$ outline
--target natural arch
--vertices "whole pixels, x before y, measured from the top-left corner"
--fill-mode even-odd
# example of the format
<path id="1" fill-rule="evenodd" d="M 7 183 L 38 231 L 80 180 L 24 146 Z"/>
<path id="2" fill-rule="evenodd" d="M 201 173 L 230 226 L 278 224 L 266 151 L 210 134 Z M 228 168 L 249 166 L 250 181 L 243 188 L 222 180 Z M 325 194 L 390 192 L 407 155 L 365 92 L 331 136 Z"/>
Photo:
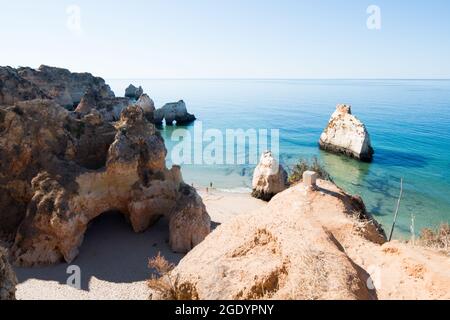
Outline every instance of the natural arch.
<path id="1" fill-rule="evenodd" d="M 63 260 L 70 263 L 77 255 L 89 222 L 106 212 L 114 210 L 122 212 L 129 220 L 135 233 L 144 231 L 162 216 L 168 217 L 171 249 L 177 252 L 186 252 L 203 240 L 210 231 L 210 218 L 200 197 L 194 189 L 183 182 L 180 169 L 176 165 L 169 170 L 165 166 L 166 151 L 163 140 L 154 127 L 145 120 L 142 109 L 138 107 L 129 107 L 122 112 L 121 120 L 116 126 L 117 134 L 108 151 L 106 167 L 99 170 L 89 170 L 76 166 L 72 163 L 64 164 L 54 173 L 41 171 L 32 181 L 32 199 L 28 205 L 26 217 L 19 228 L 12 251 L 18 265 L 52 264 Z"/>

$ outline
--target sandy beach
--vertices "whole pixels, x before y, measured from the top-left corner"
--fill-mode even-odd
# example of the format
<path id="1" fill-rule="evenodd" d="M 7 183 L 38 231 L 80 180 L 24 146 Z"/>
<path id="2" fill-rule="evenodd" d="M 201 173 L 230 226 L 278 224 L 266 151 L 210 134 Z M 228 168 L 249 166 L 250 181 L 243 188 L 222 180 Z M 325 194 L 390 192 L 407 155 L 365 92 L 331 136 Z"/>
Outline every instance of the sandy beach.
<path id="1" fill-rule="evenodd" d="M 148 299 L 150 293 L 146 285 L 146 280 L 151 276 L 151 272 L 147 267 L 147 260 L 160 252 L 169 261 L 177 265 L 184 255 L 172 253 L 168 244 L 168 223 L 166 219 L 162 219 L 154 226 L 142 234 L 135 234 L 120 214 L 108 214 L 101 216 L 94 220 L 86 235 L 78 257 L 71 263 L 80 267 L 81 271 L 81 291 L 66 285 L 67 278 L 71 275 L 66 273 L 68 264 L 61 264 L 47 267 L 29 268 L 15 268 L 19 283 L 16 294 L 17 299 L 32 300 L 109 300 L 143 300 Z M 214 190 L 199 190 L 213 222 L 213 228 L 236 215 L 246 214 L 267 204 L 252 197 L 248 194 L 231 193 Z"/>

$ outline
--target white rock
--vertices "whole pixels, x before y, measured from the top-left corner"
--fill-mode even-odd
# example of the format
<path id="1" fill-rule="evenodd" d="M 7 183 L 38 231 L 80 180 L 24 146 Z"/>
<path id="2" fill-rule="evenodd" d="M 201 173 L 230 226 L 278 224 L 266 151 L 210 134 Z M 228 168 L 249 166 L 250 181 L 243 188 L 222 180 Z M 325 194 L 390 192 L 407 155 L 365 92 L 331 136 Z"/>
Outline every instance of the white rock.
<path id="1" fill-rule="evenodd" d="M 256 198 L 262 199 L 268 201 L 274 196 L 279 193 L 283 191 L 287 188 L 287 174 L 284 169 L 273 156 L 272 152 L 265 152 L 261 157 L 260 162 L 256 168 L 254 172 L 252 184 L 253 191 L 252 195 Z"/>
<path id="2" fill-rule="evenodd" d="M 352 114 L 350 105 L 338 105 L 336 110 L 333 114 L 327 126 L 321 136 L 319 144 L 321 149 L 337 153 L 341 153 L 353 157 L 362 161 L 371 161 L 374 153 L 369 134 L 364 124 Z"/>

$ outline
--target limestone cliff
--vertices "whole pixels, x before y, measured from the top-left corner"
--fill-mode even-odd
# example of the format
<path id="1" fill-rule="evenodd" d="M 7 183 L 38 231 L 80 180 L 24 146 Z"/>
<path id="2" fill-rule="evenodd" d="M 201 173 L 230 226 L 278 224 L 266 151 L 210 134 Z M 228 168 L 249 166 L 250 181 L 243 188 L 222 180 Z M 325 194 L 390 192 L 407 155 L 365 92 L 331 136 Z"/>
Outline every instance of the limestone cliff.
<path id="1" fill-rule="evenodd" d="M 170 242 L 175 252 L 187 252 L 200 242 L 210 231 L 210 219 L 201 199 L 193 188 L 183 182 L 179 166 L 168 170 L 165 165 L 166 150 L 163 139 L 145 114 L 149 112 L 150 99 L 143 98 L 137 106 L 129 105 L 129 98 L 115 98 L 103 80 L 88 74 L 75 74 L 63 69 L 42 67 L 38 70 L 0 68 L 0 89 L 1 94 L 0 115 L 0 238 L 14 243 L 11 253 L 16 263 L 22 265 L 49 264 L 64 260 L 68 262 L 75 258 L 89 222 L 100 214 L 109 211 L 119 211 L 124 214 L 136 232 L 144 231 L 162 216 L 168 216 L 170 223 Z M 71 112 L 61 106 L 79 102 L 76 112 Z"/>
<path id="2" fill-rule="evenodd" d="M 17 283 L 17 279 L 13 270 L 8 261 L 7 251 L 0 246 L 0 300 L 14 300 L 15 298 L 16 287 Z"/>

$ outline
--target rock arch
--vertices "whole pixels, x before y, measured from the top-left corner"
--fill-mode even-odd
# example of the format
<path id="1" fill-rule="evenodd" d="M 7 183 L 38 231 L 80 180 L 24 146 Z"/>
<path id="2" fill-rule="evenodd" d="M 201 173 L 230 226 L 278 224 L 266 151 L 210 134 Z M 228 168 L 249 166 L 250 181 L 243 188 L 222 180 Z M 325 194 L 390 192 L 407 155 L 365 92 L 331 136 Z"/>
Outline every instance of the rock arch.
<path id="1" fill-rule="evenodd" d="M 39 172 L 31 181 L 31 199 L 28 205 L 26 216 L 18 230 L 12 252 L 17 265 L 35 265 L 56 263 L 62 260 L 70 263 L 77 255 L 89 222 L 105 212 L 117 210 L 126 215 L 136 233 L 144 231 L 163 215 L 169 217 L 170 245 L 175 252 L 186 252 L 203 240 L 210 231 L 210 218 L 200 197 L 193 188 L 185 184 L 182 179 L 180 168 L 174 165 L 170 170 L 165 167 L 166 151 L 163 140 L 153 125 L 145 119 L 143 110 L 137 106 L 130 106 L 122 112 L 120 121 L 115 124 L 116 135 L 107 153 L 106 167 L 96 170 L 91 170 L 77 165 L 72 161 L 64 161 L 52 159 L 54 166 L 48 166 Z"/>

